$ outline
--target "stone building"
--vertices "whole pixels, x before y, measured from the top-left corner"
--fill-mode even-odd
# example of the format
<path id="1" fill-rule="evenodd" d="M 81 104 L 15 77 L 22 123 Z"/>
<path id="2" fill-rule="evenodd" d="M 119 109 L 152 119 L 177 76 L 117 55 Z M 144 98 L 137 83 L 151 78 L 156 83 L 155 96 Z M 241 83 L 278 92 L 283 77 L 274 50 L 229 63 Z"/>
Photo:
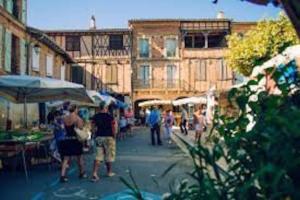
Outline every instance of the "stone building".
<path id="1" fill-rule="evenodd" d="M 26 26 L 27 10 L 27 0 L 0 0 L 0 75 L 12 74 L 17 75 L 30 75 L 35 76 L 56 78 L 57 79 L 70 80 L 70 73 L 71 65 L 76 62 L 61 48 L 44 33 L 37 29 Z M 23 106 L 9 103 L 3 99 L 0 99 L 0 126 L 4 127 L 8 114 L 13 121 L 14 125 L 22 124 L 23 110 Z M 28 117 L 31 121 L 38 120 L 40 117 L 45 115 L 45 105 L 32 104 L 28 106 Z"/>
<path id="2" fill-rule="evenodd" d="M 171 19 L 129 20 L 129 29 L 97 29 L 94 16 L 92 18 L 89 30 L 52 30 L 46 32 L 56 43 L 66 51 L 78 62 L 79 66 L 71 68 L 71 81 L 84 84 L 88 89 L 106 91 L 116 95 L 118 94 L 127 99 L 130 97 L 136 108 L 139 102 L 152 99 L 173 100 L 180 98 L 204 94 L 209 88 L 214 87 L 220 90 L 230 87 L 233 83 L 234 79 L 234 74 L 224 61 L 224 57 L 227 50 L 226 36 L 234 32 L 243 33 L 256 23 L 249 22 L 234 22 L 228 19 L 224 19 L 223 13 L 219 13 L 218 18 L 214 19 L 192 19 L 194 20 Z"/>
<path id="3" fill-rule="evenodd" d="M 230 87 L 234 81 L 234 73 L 226 64 L 224 57 L 227 51 L 226 36 L 233 32 L 242 33 L 246 31 L 256 23 L 249 22 L 234 22 L 231 20 L 222 18 L 218 19 L 199 19 L 195 20 L 171 19 L 130 20 L 129 25 L 132 35 L 132 67 L 133 73 L 132 77 L 133 87 L 133 101 L 136 108 L 139 102 L 152 99 L 167 100 L 173 100 L 185 97 L 204 95 L 210 88 L 214 87 L 218 90 L 222 90 Z"/>
<path id="4" fill-rule="evenodd" d="M 100 91 L 109 93 L 123 101 L 130 103 L 129 101 L 131 93 L 131 42 L 129 29 L 96 29 L 94 19 L 93 17 L 91 23 L 92 28 L 85 30 L 61 30 L 45 31 L 52 39 L 70 55 L 75 59 L 79 66 L 72 67 L 71 74 L 71 81 L 85 85 L 87 89 Z"/>

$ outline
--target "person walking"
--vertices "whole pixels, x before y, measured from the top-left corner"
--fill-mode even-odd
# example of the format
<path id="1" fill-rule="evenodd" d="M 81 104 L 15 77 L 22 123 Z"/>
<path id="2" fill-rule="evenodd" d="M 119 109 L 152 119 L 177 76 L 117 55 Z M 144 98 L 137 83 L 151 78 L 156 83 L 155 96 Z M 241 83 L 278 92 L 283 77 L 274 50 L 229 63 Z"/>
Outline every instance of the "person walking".
<path id="1" fill-rule="evenodd" d="M 105 102 L 101 102 L 99 108 L 100 106 L 100 112 L 96 114 L 92 117 L 92 123 L 94 127 L 95 125 L 96 130 L 95 134 L 96 148 L 96 152 L 91 180 L 94 182 L 99 181 L 98 170 L 101 162 L 104 161 L 106 165 L 107 171 L 107 176 L 110 177 L 115 175 L 116 174 L 112 172 L 112 164 L 115 160 L 116 152 L 116 140 L 115 142 L 116 135 L 115 128 L 113 127 L 115 123 L 113 118 L 108 112 L 108 108 Z"/>
<path id="2" fill-rule="evenodd" d="M 60 144 L 60 153 L 62 154 L 63 160 L 61 170 L 61 175 L 60 180 L 61 182 L 65 182 L 69 181 L 66 175 L 67 168 L 68 168 L 72 157 L 75 156 L 77 157 L 77 162 L 79 167 L 80 175 L 79 173 L 79 178 L 85 178 L 87 177 L 84 170 L 83 153 L 83 146 L 81 142 L 77 139 L 77 135 L 75 129 L 76 128 L 82 129 L 83 127 L 83 122 L 80 118 L 77 113 L 78 109 L 76 105 L 71 105 L 69 109 L 70 114 L 63 119 L 65 128 L 66 134 L 64 139 L 60 141 L 59 146 Z"/>
<path id="3" fill-rule="evenodd" d="M 144 109 L 140 109 L 139 113 L 140 121 L 141 125 L 144 126 L 145 124 L 145 113 Z"/>
<path id="4" fill-rule="evenodd" d="M 198 108 L 194 113 L 194 119 L 195 135 L 195 141 L 196 143 L 200 143 L 201 141 L 201 137 L 204 131 L 205 125 L 206 127 L 205 116 L 203 115 L 203 111 L 205 111 L 205 104 L 203 104 L 198 107 Z"/>
<path id="5" fill-rule="evenodd" d="M 148 123 L 150 127 L 151 133 L 151 142 L 153 146 L 156 144 L 155 141 L 155 136 L 156 134 L 157 143 L 158 145 L 162 145 L 162 143 L 160 135 L 160 128 L 161 118 L 160 111 L 156 108 L 152 107 L 151 110 L 150 117 L 149 115 Z"/>
<path id="6" fill-rule="evenodd" d="M 125 110 L 125 114 L 124 114 L 127 121 L 127 125 L 128 135 L 131 136 L 132 136 L 132 128 L 134 125 L 134 115 L 133 111 L 131 107 L 130 106 L 127 110 L 126 112 Z"/>
<path id="7" fill-rule="evenodd" d="M 120 129 L 118 139 L 120 140 L 124 140 L 126 135 L 127 129 L 127 121 L 124 116 L 125 115 L 121 115 L 120 122 L 119 120 L 119 125 Z"/>
<path id="8" fill-rule="evenodd" d="M 181 116 L 180 129 L 182 134 L 188 135 L 187 126 L 186 128 L 187 123 L 188 115 L 186 110 L 183 105 L 182 107 L 181 105 Z"/>
<path id="9" fill-rule="evenodd" d="M 173 130 L 174 118 L 173 114 L 171 110 L 167 110 L 166 113 L 164 120 L 164 126 L 166 138 L 167 139 L 169 144 L 173 143 L 171 141 L 172 132 Z"/>

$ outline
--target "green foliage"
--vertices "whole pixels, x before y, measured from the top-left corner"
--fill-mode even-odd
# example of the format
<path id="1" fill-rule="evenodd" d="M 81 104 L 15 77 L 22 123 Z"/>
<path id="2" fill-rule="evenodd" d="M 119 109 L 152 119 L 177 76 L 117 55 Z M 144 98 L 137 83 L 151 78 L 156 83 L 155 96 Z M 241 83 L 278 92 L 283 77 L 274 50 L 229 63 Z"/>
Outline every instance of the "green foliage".
<path id="1" fill-rule="evenodd" d="M 234 89 L 229 93 L 229 97 L 238 107 L 240 112 L 235 118 L 217 114 L 214 120 L 214 128 L 218 135 L 209 147 L 199 144 L 194 147 L 189 147 L 189 151 L 194 161 L 194 170 L 189 174 L 196 183 L 192 183 L 187 181 L 182 181 L 180 185 L 164 199 L 169 200 L 229 199 L 300 199 L 300 119 L 300 93 L 299 76 L 296 85 L 292 86 L 288 84 L 279 82 L 279 76 L 276 72 L 273 77 L 282 92 L 282 95 L 271 95 L 264 91 L 259 92 L 253 91 L 252 87 L 258 84 L 258 81 L 250 81 L 242 87 Z M 249 115 L 253 116 L 255 123 L 252 129 L 247 131 L 247 126 L 250 124 Z M 256 99 L 251 98 L 252 95 L 257 95 Z M 296 89 L 293 93 L 292 89 Z"/>
<path id="2" fill-rule="evenodd" d="M 287 47 L 299 43 L 297 36 L 292 24 L 286 16 L 280 15 L 277 20 L 266 20 L 259 22 L 255 28 L 246 32 L 243 37 L 237 33 L 228 36 L 228 46 L 229 50 L 226 59 L 229 66 L 240 73 L 246 76 L 250 75 L 254 67 L 262 64 L 279 53 L 280 53 Z"/>

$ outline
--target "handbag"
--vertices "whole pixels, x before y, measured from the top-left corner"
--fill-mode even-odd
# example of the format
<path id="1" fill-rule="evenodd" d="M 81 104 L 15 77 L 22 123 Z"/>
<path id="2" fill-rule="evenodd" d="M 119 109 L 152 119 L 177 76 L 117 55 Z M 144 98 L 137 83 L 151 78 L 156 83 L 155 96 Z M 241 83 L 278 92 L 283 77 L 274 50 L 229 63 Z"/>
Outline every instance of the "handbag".
<path id="1" fill-rule="evenodd" d="M 83 142 L 89 139 L 91 134 L 89 130 L 84 128 L 84 129 L 75 128 L 76 136 L 77 134 L 77 139 L 81 142 Z"/>

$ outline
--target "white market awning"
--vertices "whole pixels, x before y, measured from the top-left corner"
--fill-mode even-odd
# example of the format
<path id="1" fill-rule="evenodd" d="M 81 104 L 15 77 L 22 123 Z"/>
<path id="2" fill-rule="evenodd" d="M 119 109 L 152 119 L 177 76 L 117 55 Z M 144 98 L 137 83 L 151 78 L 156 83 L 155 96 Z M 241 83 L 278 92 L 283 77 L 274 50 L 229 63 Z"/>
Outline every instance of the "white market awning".
<path id="1" fill-rule="evenodd" d="M 264 74 L 264 71 L 269 68 L 273 67 L 277 67 L 282 64 L 286 64 L 290 62 L 298 57 L 300 57 L 300 45 L 297 45 L 289 47 L 287 49 L 280 54 L 267 61 L 261 65 L 260 66 L 256 66 L 253 70 L 251 77 L 255 77 L 259 75 L 260 74 Z"/>
<path id="2" fill-rule="evenodd" d="M 170 100 L 152 100 L 148 101 L 145 101 L 138 104 L 140 108 L 141 107 L 149 106 L 160 105 L 172 105 L 172 101 Z"/>
<path id="3" fill-rule="evenodd" d="M 94 103 L 99 103 L 97 102 L 103 101 L 108 105 L 112 103 L 116 103 L 117 101 L 114 97 L 107 95 L 102 95 L 98 92 L 93 90 L 88 90 L 87 92 L 89 96 L 93 99 Z"/>
<path id="4" fill-rule="evenodd" d="M 186 104 L 206 104 L 207 102 L 207 98 L 202 96 L 203 97 L 192 97 L 180 99 L 173 101 L 173 105 L 176 106 L 178 106 Z"/>

